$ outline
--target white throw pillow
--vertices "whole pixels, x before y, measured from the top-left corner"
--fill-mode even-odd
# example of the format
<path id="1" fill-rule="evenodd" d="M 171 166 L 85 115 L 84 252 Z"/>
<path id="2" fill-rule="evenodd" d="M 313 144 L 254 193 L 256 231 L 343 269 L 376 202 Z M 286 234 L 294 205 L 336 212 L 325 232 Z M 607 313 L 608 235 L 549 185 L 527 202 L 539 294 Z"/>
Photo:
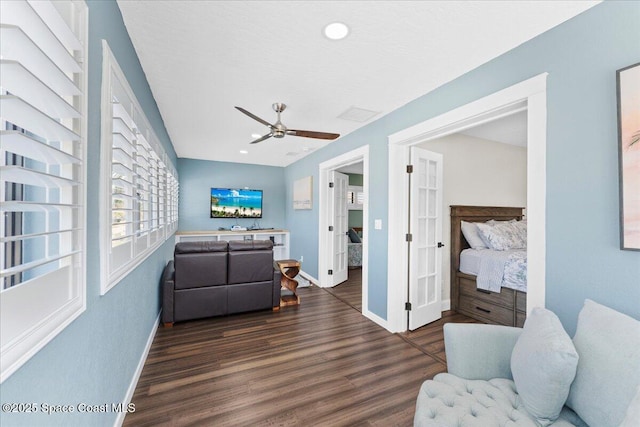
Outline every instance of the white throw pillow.
<path id="1" fill-rule="evenodd" d="M 511 358 L 511 369 L 517 391 L 527 410 L 542 426 L 546 426 L 554 422 L 558 417 L 565 403 L 575 376 L 578 363 L 578 355 L 571 339 L 564 329 L 558 317 L 551 311 L 541 308 L 534 308 L 526 320 L 523 330 L 514 347 Z"/>
<path id="2" fill-rule="evenodd" d="M 471 222 L 461 221 L 461 227 L 463 235 L 469 244 L 472 249 L 486 249 L 487 247 L 485 243 L 482 239 L 476 224 Z"/>

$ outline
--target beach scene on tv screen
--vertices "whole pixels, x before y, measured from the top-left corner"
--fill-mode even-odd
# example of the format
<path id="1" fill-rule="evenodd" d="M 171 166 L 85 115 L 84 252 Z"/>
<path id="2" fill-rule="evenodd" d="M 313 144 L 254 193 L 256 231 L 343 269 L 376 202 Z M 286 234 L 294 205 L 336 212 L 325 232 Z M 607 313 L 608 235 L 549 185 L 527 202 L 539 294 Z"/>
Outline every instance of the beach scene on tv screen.
<path id="1" fill-rule="evenodd" d="M 262 218 L 262 191 L 258 190 L 236 189 L 231 189 L 211 188 L 211 218 Z"/>

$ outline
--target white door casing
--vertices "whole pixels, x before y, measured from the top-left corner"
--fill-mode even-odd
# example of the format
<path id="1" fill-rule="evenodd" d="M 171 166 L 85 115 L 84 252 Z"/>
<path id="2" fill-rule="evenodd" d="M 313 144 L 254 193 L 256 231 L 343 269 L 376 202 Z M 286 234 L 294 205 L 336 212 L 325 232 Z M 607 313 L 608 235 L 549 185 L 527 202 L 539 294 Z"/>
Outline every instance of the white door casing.
<path id="1" fill-rule="evenodd" d="M 409 329 L 414 330 L 426 324 L 441 318 L 442 245 L 442 197 L 443 155 L 415 147 L 411 147 L 411 164 L 413 169 L 410 177 L 409 220 L 411 237 L 409 244 L 409 297 L 410 309 L 408 313 Z"/>
<path id="2" fill-rule="evenodd" d="M 527 113 L 527 209 L 528 225 L 527 274 L 528 278 L 527 303 L 527 313 L 534 307 L 545 307 L 546 270 L 545 265 L 546 226 L 546 80 L 549 73 L 542 73 L 536 76 L 412 126 L 389 136 L 388 217 L 389 228 L 388 232 L 387 315 L 385 327 L 392 332 L 405 331 L 407 326 L 405 306 L 406 298 L 406 283 L 398 281 L 396 277 L 407 277 L 408 257 L 404 235 L 406 231 L 408 178 L 405 170 L 409 160 L 411 146 L 464 130 L 525 109 Z"/>
<path id="3" fill-rule="evenodd" d="M 348 264 L 347 231 L 348 223 L 347 200 L 348 175 L 335 171 L 331 171 L 330 176 L 330 180 L 333 185 L 330 190 L 331 194 L 330 200 L 333 217 L 333 224 L 329 227 L 330 239 L 332 246 L 333 261 L 330 267 L 332 274 L 330 275 L 331 283 L 331 287 L 337 285 L 347 280 L 348 274 Z"/>
<path id="4" fill-rule="evenodd" d="M 362 315 L 366 317 L 382 327 L 387 328 L 387 320 L 369 310 L 368 296 L 369 292 L 369 247 L 370 235 L 380 230 L 370 232 L 369 207 L 370 198 L 369 193 L 369 166 L 370 160 L 369 145 L 367 144 L 320 163 L 318 170 L 318 204 L 319 208 L 318 229 L 318 271 L 317 286 L 322 287 L 328 287 L 330 282 L 327 272 L 332 258 L 330 247 L 329 235 L 325 232 L 332 218 L 329 209 L 330 192 L 329 194 L 330 171 L 359 162 L 363 163 L 363 186 L 364 200 L 363 207 L 362 268 Z"/>

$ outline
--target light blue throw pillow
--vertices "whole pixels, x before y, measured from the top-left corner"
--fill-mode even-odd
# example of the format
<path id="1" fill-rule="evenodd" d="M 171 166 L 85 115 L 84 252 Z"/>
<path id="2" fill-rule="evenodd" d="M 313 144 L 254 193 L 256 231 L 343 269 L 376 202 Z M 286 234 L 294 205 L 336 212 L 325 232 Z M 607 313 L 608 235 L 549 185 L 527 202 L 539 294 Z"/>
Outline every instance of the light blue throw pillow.
<path id="1" fill-rule="evenodd" d="M 640 386 L 640 321 L 602 305 L 587 299 L 579 315 L 576 333 L 573 340 L 576 349 L 580 356 L 576 377 L 571 389 L 567 404 L 573 410 L 590 426 L 605 427 L 618 427 L 623 420 Z M 637 426 L 640 421 L 634 420 Z"/>
<path id="2" fill-rule="evenodd" d="M 565 331 L 558 317 L 551 311 L 541 308 L 534 308 L 526 320 L 522 333 L 514 347 L 511 358 L 511 369 L 516 388 L 528 412 L 543 426 L 547 426 L 558 418 L 567 398 L 572 383 L 574 379 L 578 362 L 578 355 L 570 337 Z"/>

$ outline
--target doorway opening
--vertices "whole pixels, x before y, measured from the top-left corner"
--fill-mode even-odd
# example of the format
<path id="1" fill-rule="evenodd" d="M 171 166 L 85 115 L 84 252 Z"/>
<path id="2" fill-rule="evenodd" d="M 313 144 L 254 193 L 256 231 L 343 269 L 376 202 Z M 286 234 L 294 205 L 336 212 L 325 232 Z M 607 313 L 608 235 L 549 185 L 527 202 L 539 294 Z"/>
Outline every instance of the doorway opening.
<path id="1" fill-rule="evenodd" d="M 528 247 L 527 251 L 528 272 L 527 313 L 535 306 L 545 307 L 545 205 L 546 171 L 546 81 L 547 73 L 537 76 L 394 134 L 389 137 L 389 237 L 387 295 L 387 329 L 393 332 L 400 332 L 406 330 L 408 312 L 404 300 L 403 283 L 391 279 L 395 277 L 409 277 L 408 256 L 404 237 L 407 232 L 408 203 L 406 166 L 410 158 L 410 150 L 412 146 L 466 130 L 521 111 L 527 111 L 527 185 Z"/>
<path id="2" fill-rule="evenodd" d="M 368 228 L 369 217 L 368 213 L 369 205 L 369 146 L 366 145 L 320 164 L 319 169 L 319 238 L 318 281 L 320 287 L 330 288 L 339 284 L 334 276 L 333 271 L 337 267 L 336 254 L 342 250 L 336 249 L 341 246 L 334 243 L 338 240 L 344 243 L 346 258 L 348 265 L 346 274 L 340 281 L 347 277 L 347 284 L 359 284 L 360 301 L 346 302 L 360 310 L 363 315 L 370 317 L 367 306 L 368 296 Z M 346 204 L 334 203 L 335 191 L 332 179 L 338 175 L 346 175 L 350 181 L 347 187 L 345 196 Z M 343 215 L 347 218 L 346 229 L 338 234 L 334 228 L 336 219 Z M 348 236 L 355 233 L 360 240 L 360 245 L 355 242 L 356 236 Z M 357 294 L 356 290 L 352 290 L 350 298 Z M 336 212 L 336 209 L 344 209 L 344 212 Z"/>

